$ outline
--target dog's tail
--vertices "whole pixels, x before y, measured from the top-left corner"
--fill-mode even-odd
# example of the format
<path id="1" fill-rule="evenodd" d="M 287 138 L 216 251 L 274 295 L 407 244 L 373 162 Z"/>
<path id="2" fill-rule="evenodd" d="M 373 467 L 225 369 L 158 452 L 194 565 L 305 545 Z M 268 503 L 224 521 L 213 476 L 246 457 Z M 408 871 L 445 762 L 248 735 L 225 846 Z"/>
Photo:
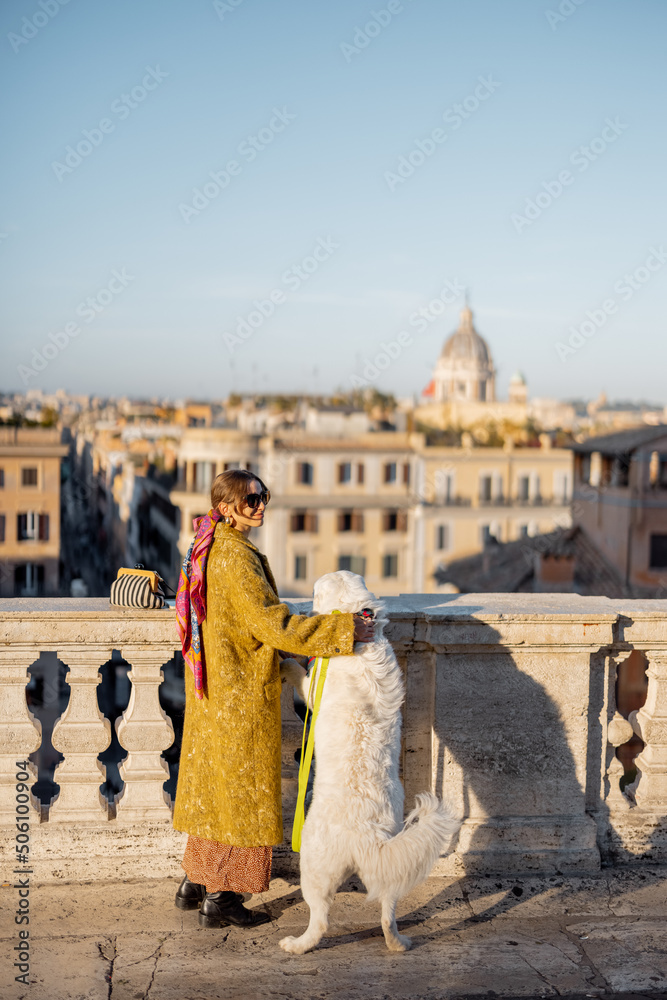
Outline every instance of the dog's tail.
<path id="1" fill-rule="evenodd" d="M 367 857 L 362 876 L 368 892 L 368 899 L 376 899 L 389 891 L 399 899 L 427 878 L 442 851 L 450 845 L 461 825 L 461 820 L 449 806 L 430 793 L 421 793 L 416 796 L 416 807 L 408 816 L 402 829 L 392 838 L 374 845 L 373 858 Z"/>

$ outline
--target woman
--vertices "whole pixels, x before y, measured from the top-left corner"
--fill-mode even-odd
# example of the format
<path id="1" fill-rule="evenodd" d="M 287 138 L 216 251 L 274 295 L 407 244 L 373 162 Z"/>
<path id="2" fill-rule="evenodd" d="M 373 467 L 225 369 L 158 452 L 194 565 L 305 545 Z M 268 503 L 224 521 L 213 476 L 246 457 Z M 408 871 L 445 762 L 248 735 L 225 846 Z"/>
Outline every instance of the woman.
<path id="1" fill-rule="evenodd" d="M 283 841 L 281 802 L 281 741 L 279 649 L 308 656 L 329 656 L 352 653 L 354 641 L 372 641 L 373 626 L 351 614 L 309 616 L 291 615 L 286 605 L 280 602 L 267 558 L 247 538 L 251 529 L 262 525 L 270 494 L 258 476 L 243 470 L 229 470 L 213 480 L 209 515 L 195 520 L 196 537 L 183 564 L 176 605 L 186 665 L 186 707 L 173 826 L 189 834 L 182 865 L 186 873 L 176 896 L 176 905 L 184 909 L 200 906 L 200 926 L 255 926 L 271 919 L 265 912 L 245 908 L 241 892 L 256 893 L 268 890 L 273 847 Z"/>

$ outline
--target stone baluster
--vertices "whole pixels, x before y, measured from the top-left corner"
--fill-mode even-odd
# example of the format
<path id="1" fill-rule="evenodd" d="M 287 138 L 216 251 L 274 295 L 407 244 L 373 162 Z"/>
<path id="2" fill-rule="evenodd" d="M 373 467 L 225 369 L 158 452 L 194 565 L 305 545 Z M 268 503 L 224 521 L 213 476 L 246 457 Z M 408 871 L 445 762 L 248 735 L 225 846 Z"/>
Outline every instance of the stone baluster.
<path id="1" fill-rule="evenodd" d="M 39 656 L 39 651 L 14 645 L 0 648 L 0 825 L 16 825 L 16 764 L 26 762 L 29 754 L 40 748 L 42 728 L 41 724 L 29 710 L 26 699 L 27 669 Z M 34 811 L 29 818 L 40 822 L 40 805 L 30 792 L 30 803 Z M 37 767 L 29 762 L 29 770 L 35 781 L 37 777 Z"/>
<path id="2" fill-rule="evenodd" d="M 646 654 L 649 660 L 649 666 L 647 670 L 648 686 L 646 701 L 643 707 L 629 715 L 634 732 L 644 741 L 645 746 L 635 760 L 638 773 L 633 786 L 634 794 L 638 807 L 647 812 L 663 817 L 667 814 L 667 653 L 664 649 L 654 653 L 647 649 Z"/>
<path id="3" fill-rule="evenodd" d="M 616 748 L 628 742 L 633 735 L 633 728 L 630 722 L 623 717 L 617 710 L 607 726 L 607 740 L 608 746 L 606 776 L 608 786 L 606 793 L 605 804 L 612 810 L 628 811 L 631 807 L 630 799 L 621 791 L 620 781 L 624 774 L 624 769 L 623 765 L 616 755 Z"/>
<path id="4" fill-rule="evenodd" d="M 111 723 L 100 712 L 97 697 L 97 687 L 101 679 L 98 668 L 111 658 L 112 650 L 91 644 L 67 648 L 57 654 L 68 666 L 67 682 L 71 690 L 67 708 L 54 727 L 51 743 L 66 757 L 55 769 L 54 780 L 60 787 L 60 791 L 52 800 L 49 812 L 49 823 L 68 823 L 76 827 L 77 822 L 104 822 L 108 816 L 108 804 L 99 787 L 106 777 L 106 768 L 97 758 L 111 743 Z"/>
<path id="5" fill-rule="evenodd" d="M 132 686 L 128 707 L 115 726 L 121 746 L 129 752 L 119 768 L 125 787 L 117 797 L 117 819 L 125 823 L 171 821 L 170 799 L 163 786 L 169 775 L 168 765 L 161 755 L 174 741 L 174 730 L 170 720 L 159 704 L 159 688 L 163 678 L 162 665 L 173 656 L 173 647 L 147 646 L 122 647 L 122 655 L 132 666 L 129 676 Z"/>

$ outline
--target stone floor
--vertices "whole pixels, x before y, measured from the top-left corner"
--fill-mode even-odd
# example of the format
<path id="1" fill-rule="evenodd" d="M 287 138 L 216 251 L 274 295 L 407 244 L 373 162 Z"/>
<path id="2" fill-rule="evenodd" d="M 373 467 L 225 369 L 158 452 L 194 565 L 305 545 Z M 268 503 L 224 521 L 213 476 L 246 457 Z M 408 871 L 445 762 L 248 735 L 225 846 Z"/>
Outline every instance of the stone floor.
<path id="1" fill-rule="evenodd" d="M 405 954 L 390 954 L 383 943 L 377 905 L 367 903 L 360 885 L 350 883 L 336 896 L 329 934 L 315 952 L 299 957 L 287 956 L 277 945 L 283 935 L 302 932 L 308 915 L 297 884 L 276 878 L 267 894 L 253 898 L 250 905 L 266 907 L 275 920 L 251 932 L 234 928 L 199 930 L 196 912 L 179 912 L 172 903 L 178 880 L 32 887 L 30 899 L 30 987 L 13 982 L 12 949 L 19 942 L 13 920 L 18 891 L 6 886 L 0 889 L 2 966 L 0 980 L 1 1000 L 254 1000 L 277 997 L 298 1000 L 323 998 L 395 1000 L 479 997 L 528 998 L 560 996 L 579 997 L 667 998 L 667 872 L 656 868 L 643 870 L 609 870 L 593 877 L 430 879 L 399 905 L 399 928 L 412 937 L 413 949 Z"/>

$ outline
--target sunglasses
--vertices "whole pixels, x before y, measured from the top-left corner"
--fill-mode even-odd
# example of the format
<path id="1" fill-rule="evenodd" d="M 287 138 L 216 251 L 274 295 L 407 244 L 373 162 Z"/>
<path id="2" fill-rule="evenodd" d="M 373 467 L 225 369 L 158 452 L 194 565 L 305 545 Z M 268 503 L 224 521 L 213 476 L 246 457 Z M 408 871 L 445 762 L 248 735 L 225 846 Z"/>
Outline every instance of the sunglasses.
<path id="1" fill-rule="evenodd" d="M 262 502 L 266 506 L 270 499 L 270 491 L 266 490 L 259 493 L 252 493 L 247 495 L 244 502 L 252 509 L 257 509 Z"/>

